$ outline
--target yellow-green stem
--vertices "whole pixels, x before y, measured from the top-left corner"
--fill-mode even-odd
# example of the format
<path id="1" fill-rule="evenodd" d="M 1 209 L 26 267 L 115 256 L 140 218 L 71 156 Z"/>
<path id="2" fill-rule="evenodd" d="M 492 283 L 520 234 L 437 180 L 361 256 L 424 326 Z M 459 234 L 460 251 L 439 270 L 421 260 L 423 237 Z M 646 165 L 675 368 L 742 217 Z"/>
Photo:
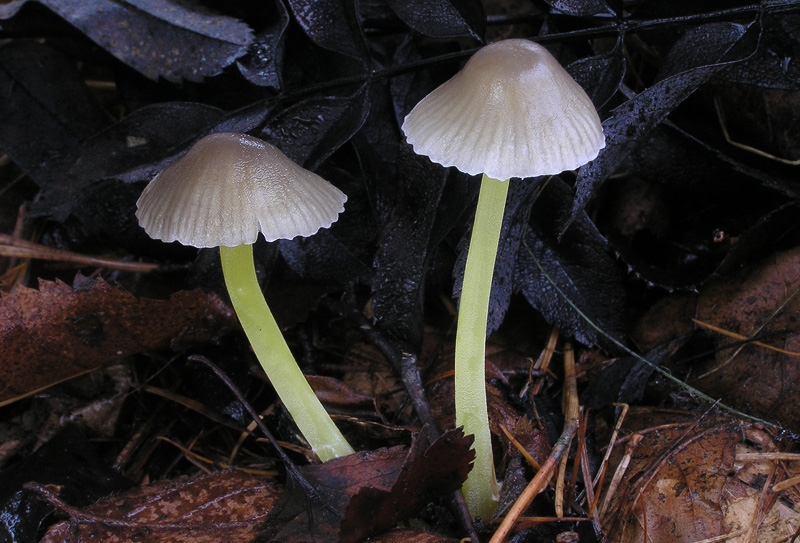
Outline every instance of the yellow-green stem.
<path id="1" fill-rule="evenodd" d="M 498 491 L 495 475 L 489 426 L 485 383 L 485 346 L 488 311 L 494 268 L 508 189 L 510 181 L 496 180 L 483 175 L 462 285 L 459 307 L 455 354 L 455 395 L 456 425 L 464 427 L 465 433 L 475 435 L 474 449 L 476 454 L 474 466 L 462 488 L 468 508 L 473 516 L 488 521 L 497 507 Z"/>
<path id="2" fill-rule="evenodd" d="M 354 452 L 323 407 L 298 366 L 264 298 L 257 281 L 251 245 L 241 245 L 236 247 L 220 247 L 220 254 L 225 281 L 234 309 L 258 359 L 272 384 L 303 435 L 322 462 Z"/>

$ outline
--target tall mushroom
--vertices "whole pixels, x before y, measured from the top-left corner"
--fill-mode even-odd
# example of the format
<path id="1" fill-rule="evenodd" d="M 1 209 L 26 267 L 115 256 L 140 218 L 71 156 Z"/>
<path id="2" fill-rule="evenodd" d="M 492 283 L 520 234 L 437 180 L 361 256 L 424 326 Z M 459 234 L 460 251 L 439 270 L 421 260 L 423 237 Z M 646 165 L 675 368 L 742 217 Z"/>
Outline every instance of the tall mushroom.
<path id="1" fill-rule="evenodd" d="M 219 133 L 202 138 L 181 158 L 158 174 L 145 189 L 138 201 L 136 215 L 140 224 L 151 237 L 168 242 L 174 241 L 200 248 L 219 247 L 225 282 L 236 313 L 257 357 L 271 382 L 305 438 L 322 461 L 353 453 L 352 449 L 326 412 L 297 365 L 263 296 L 256 278 L 252 249 L 260 230 L 268 241 L 311 235 L 335 222 L 348 197 L 327 181 L 294 163 L 278 149 L 263 141 L 244 134 Z"/>
<path id="2" fill-rule="evenodd" d="M 463 489 L 471 514 L 489 519 L 496 508 L 497 488 L 492 456 L 485 388 L 485 346 L 488 308 L 495 260 L 510 178 L 549 175 L 576 168 L 595 158 L 605 143 L 599 117 L 589 97 L 545 48 L 529 40 L 511 39 L 485 46 L 472 56 L 462 70 L 419 102 L 405 118 L 402 129 L 414 151 L 444 166 L 452 166 L 471 175 L 483 174 L 461 291 L 455 352 L 455 395 L 456 423 L 475 436 L 476 462 Z"/>

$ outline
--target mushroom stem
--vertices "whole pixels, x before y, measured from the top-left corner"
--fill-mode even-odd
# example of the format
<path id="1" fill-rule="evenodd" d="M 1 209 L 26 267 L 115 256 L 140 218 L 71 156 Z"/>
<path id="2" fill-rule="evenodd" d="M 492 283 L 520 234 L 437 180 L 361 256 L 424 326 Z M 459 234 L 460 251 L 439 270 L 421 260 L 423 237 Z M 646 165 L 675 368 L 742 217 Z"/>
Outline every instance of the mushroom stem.
<path id="1" fill-rule="evenodd" d="M 272 384 L 303 435 L 322 462 L 335 458 L 348 455 L 354 452 L 325 410 L 298 366 L 264 298 L 256 278 L 252 245 L 241 245 L 234 247 L 220 246 L 220 255 L 225 281 L 234 309 L 258 359 Z"/>
<path id="2" fill-rule="evenodd" d="M 497 506 L 498 492 L 494 468 L 487 407 L 485 371 L 485 347 L 488 312 L 494 268 L 507 195 L 510 181 L 502 181 L 483 175 L 465 268 L 460 297 L 455 352 L 455 397 L 456 425 L 464 427 L 464 432 L 475 436 L 473 447 L 476 454 L 474 465 L 462 489 L 471 514 L 486 521 L 491 518 Z"/>

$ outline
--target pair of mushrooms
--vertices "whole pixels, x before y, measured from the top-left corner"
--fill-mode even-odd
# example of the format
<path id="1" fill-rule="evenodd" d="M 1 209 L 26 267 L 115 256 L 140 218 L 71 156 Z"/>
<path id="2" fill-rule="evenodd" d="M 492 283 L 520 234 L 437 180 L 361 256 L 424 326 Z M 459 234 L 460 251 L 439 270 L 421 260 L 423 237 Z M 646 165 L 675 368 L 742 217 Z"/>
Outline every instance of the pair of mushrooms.
<path id="1" fill-rule="evenodd" d="M 578 167 L 595 158 L 605 142 L 597 112 L 585 92 L 544 48 L 527 40 L 501 40 L 478 51 L 458 74 L 428 95 L 407 116 L 401 128 L 415 151 L 446 167 L 453 166 L 466 173 L 483 175 L 461 292 L 455 354 L 456 423 L 475 437 L 476 462 L 463 489 L 471 514 L 489 519 L 496 508 L 497 494 L 486 403 L 484 358 L 488 308 L 494 265 L 510 178 L 555 174 Z M 196 143 L 184 157 L 160 173 L 145 190 L 137 203 L 139 222 L 151 237 L 199 247 L 219 247 L 227 287 L 241 324 L 271 382 L 313 450 L 323 461 L 354 452 L 320 404 L 297 366 L 263 298 L 255 276 L 251 247 L 260 229 L 268 241 L 309 235 L 334 223 L 347 197 L 323 179 L 293 163 L 275 147 L 246 135 L 225 133 L 208 136 Z"/>

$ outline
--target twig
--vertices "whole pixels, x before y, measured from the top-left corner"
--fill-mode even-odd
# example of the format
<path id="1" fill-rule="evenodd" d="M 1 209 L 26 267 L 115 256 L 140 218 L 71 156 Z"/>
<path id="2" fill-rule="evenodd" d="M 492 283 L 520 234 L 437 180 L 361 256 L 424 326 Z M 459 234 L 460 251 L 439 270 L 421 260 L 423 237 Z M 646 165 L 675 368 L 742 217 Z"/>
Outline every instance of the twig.
<path id="1" fill-rule="evenodd" d="M 594 506 L 596 502 L 596 496 L 591 482 L 592 478 L 589 461 L 588 450 L 584 443 L 582 447 L 579 447 L 580 455 L 580 464 L 584 483 L 586 503 L 587 505 L 587 514 L 591 519 L 594 528 L 596 533 L 601 533 L 602 529 L 600 518 Z M 581 428 L 581 433 L 585 435 L 586 428 L 588 425 L 585 421 Z"/>
<path id="2" fill-rule="evenodd" d="M 606 492 L 602 503 L 597 514 L 602 518 L 608 506 L 610 501 L 619 485 L 628 467 L 633 454 L 638 445 L 643 438 L 642 434 L 636 433 L 631 436 L 622 459 L 618 465 L 613 477 Z M 598 495 L 600 493 L 598 488 Z"/>
<path id="3" fill-rule="evenodd" d="M 551 478 L 554 470 L 561 458 L 569 450 L 569 444 L 577 429 L 578 425 L 578 419 L 572 419 L 566 422 L 563 432 L 554 446 L 550 454 L 540 469 L 519 497 L 503 520 L 489 543 L 501 543 L 511 531 L 516 521 L 522 514 Z"/>
<path id="4" fill-rule="evenodd" d="M 590 515 L 594 514 L 596 509 L 597 501 L 600 495 L 608 464 L 609 459 L 616 441 L 623 422 L 626 417 L 629 408 L 629 404 L 613 404 L 616 406 L 622 406 L 622 411 L 618 417 L 606 451 L 597 474 L 592 483 L 595 493 L 595 499 L 590 501 L 590 505 L 588 509 Z"/>
<path id="5" fill-rule="evenodd" d="M 134 272 L 145 273 L 153 271 L 159 268 L 158 264 L 138 262 L 132 262 L 112 259 L 100 258 L 48 247 L 5 234 L 0 234 L 0 256 L 23 258 L 29 258 L 108 268 Z"/>
<path id="6" fill-rule="evenodd" d="M 533 364 L 529 373 L 529 382 L 532 381 L 534 371 L 540 375 L 533 384 L 530 396 L 532 398 L 538 395 L 541 391 L 544 385 L 545 379 L 544 375 L 547 371 L 551 360 L 555 352 L 556 345 L 559 337 L 559 330 L 553 326 L 546 346 L 535 363 Z"/>
<path id="7" fill-rule="evenodd" d="M 278 440 L 273 436 L 250 403 L 246 399 L 239 389 L 221 369 L 208 359 L 199 355 L 188 356 L 188 360 L 199 363 L 207 367 L 227 386 L 257 425 L 277 454 L 287 471 L 301 480 L 305 480 L 301 473 L 282 448 Z"/>
<path id="8" fill-rule="evenodd" d="M 579 419 L 579 409 L 580 411 L 577 389 L 576 374 L 574 352 L 570 343 L 566 342 L 564 348 L 564 381 L 562 401 L 562 409 L 567 420 Z M 556 487 L 555 506 L 556 516 L 562 517 L 564 510 L 564 484 L 567 456 L 564 456 L 559 464 L 558 475 L 556 482 Z"/>
<path id="9" fill-rule="evenodd" d="M 505 425 L 500 424 L 500 428 L 509 440 L 531 466 L 538 470 L 542 468 L 540 465 L 530 454 L 523 446 L 508 430 Z"/>

